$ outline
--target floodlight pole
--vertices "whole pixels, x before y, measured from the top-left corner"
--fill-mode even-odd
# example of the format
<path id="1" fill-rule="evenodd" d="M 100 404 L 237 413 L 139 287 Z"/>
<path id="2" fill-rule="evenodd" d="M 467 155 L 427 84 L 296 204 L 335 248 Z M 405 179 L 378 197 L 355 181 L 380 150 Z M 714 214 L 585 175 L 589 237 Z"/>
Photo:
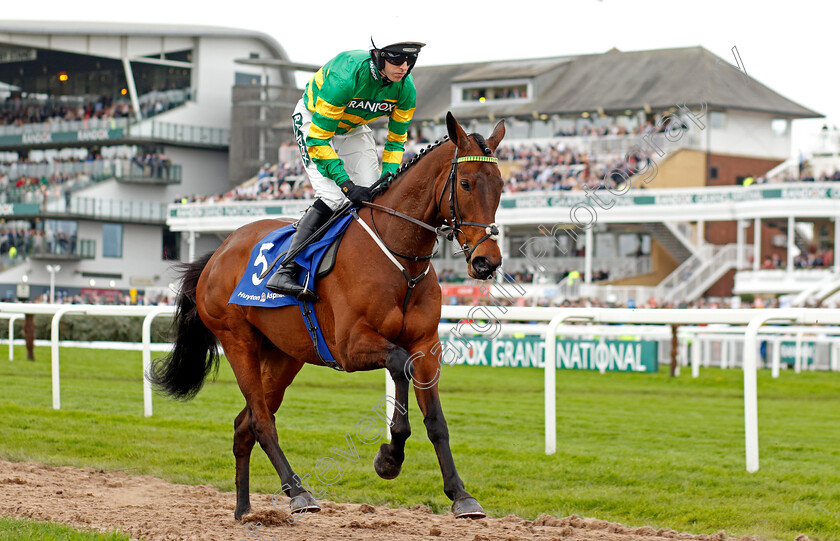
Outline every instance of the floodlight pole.
<path id="1" fill-rule="evenodd" d="M 50 303 L 54 305 L 55 299 L 55 274 L 61 270 L 61 265 L 46 265 L 46 269 L 50 274 Z"/>

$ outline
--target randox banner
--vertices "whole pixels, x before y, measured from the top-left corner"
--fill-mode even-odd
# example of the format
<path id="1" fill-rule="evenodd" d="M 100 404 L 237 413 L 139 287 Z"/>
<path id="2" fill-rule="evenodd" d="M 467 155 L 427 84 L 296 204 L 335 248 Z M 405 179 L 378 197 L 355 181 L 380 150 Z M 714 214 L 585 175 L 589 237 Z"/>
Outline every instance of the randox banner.
<path id="1" fill-rule="evenodd" d="M 639 372 L 655 373 L 658 369 L 658 343 L 654 341 L 624 340 L 573 340 L 557 339 L 557 369 L 597 370 L 601 372 L 612 371 Z M 545 343 L 542 337 L 536 336 L 487 338 L 478 336 L 474 337 L 457 337 L 443 337 L 441 341 L 448 355 L 457 355 L 456 364 L 491 366 L 498 367 L 524 367 L 543 368 L 545 359 L 544 349 Z"/>

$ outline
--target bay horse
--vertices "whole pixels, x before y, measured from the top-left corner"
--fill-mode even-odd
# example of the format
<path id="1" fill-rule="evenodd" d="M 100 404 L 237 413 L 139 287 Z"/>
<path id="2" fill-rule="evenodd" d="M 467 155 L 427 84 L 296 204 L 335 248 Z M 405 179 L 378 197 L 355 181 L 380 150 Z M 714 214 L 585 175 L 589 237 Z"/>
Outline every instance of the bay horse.
<path id="1" fill-rule="evenodd" d="M 395 382 L 395 407 L 391 424 L 392 441 L 382 444 L 374 461 L 374 470 L 383 479 L 394 479 L 400 472 L 404 458 L 404 445 L 410 434 L 407 406 L 409 383 L 414 382 L 414 392 L 440 465 L 445 493 L 453 502 L 452 510 L 456 517 L 484 518 L 483 507 L 467 491 L 455 467 L 437 385 L 440 363 L 438 329 L 441 312 L 441 291 L 430 259 L 438 235 L 446 233 L 461 244 L 471 278 L 489 279 L 502 262 L 495 216 L 504 184 L 493 154 L 505 134 L 504 121 L 499 122 L 489 138 L 466 133 L 450 112 L 447 116 L 448 137 L 422 150 L 418 157 L 402 166 L 388 187 L 349 224 L 339 247 L 333 271 L 316 282 L 314 310 L 327 344 L 340 368 L 347 372 L 386 368 Z M 173 325 L 176 337 L 170 354 L 155 361 L 149 376 L 157 388 L 178 399 L 190 399 L 199 391 L 210 372 L 218 369 L 218 340 L 228 360 L 247 405 L 235 418 L 233 451 L 236 465 L 236 506 L 234 516 L 237 520 L 250 511 L 249 468 L 251 451 L 258 441 L 279 475 L 292 513 L 320 510 L 319 505 L 291 467 L 279 445 L 274 416 L 282 402 L 287 387 L 306 363 L 321 365 L 299 309 L 295 306 L 279 308 L 241 306 L 227 302 L 246 272 L 252 248 L 269 233 L 287 223 L 276 220 L 259 220 L 235 230 L 216 251 L 183 266 Z"/>

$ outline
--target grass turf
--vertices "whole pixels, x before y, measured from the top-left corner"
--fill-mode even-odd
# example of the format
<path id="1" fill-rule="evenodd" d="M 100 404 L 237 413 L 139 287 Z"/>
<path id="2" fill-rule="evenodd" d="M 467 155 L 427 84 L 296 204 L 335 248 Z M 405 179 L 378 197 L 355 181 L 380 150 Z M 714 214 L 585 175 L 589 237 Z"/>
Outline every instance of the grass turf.
<path id="1" fill-rule="evenodd" d="M 638 526 L 712 533 L 724 528 L 730 535 L 752 535 L 767 539 L 792 539 L 802 532 L 814 539 L 840 539 L 840 373 L 785 372 L 775 381 L 766 370 L 758 373 L 760 469 L 755 475 L 745 472 L 744 457 L 742 373 L 738 370 L 703 369 L 696 380 L 687 375 L 672 379 L 664 372 L 649 374 L 560 371 L 557 378 L 558 453 L 548 457 L 543 453 L 543 370 L 515 368 L 455 367 L 443 371 L 440 388 L 456 463 L 467 488 L 493 516 L 583 515 Z M 0 360 L 0 457 L 9 460 L 127 470 L 188 484 L 212 484 L 223 490 L 233 491 L 232 421 L 245 402 L 224 359 L 219 374 L 192 402 L 182 403 L 155 396 L 153 418 L 143 418 L 141 353 L 66 348 L 61 351 L 62 411 L 52 411 L 49 348 L 36 349 L 36 362 Z M 423 503 L 437 512 L 447 512 L 450 502 L 443 493 L 439 467 L 414 399 L 409 412 L 414 431 L 406 446 L 406 461 L 399 479 L 387 482 L 376 476 L 371 463 L 379 444 L 365 446 L 354 434 L 356 423 L 365 416 L 376 417 L 372 410 L 384 394 L 384 372 L 345 374 L 307 365 L 290 388 L 277 417 L 280 444 L 298 475 L 311 474 L 310 485 L 321 499 L 407 506 Z M 251 492 L 272 493 L 281 483 L 258 445 L 252 457 Z M 329 487 L 315 479 L 315 463 L 323 457 L 333 457 L 341 468 L 341 480 Z M 348 452 L 347 434 L 360 454 L 356 463 L 330 449 Z M 25 358 L 21 347 L 15 358 Z"/>
<path id="2" fill-rule="evenodd" d="M 63 541 L 129 541 L 130 537 L 126 534 L 115 532 L 104 534 L 95 532 L 81 531 L 56 523 L 0 517 L 0 537 L 5 541 L 23 541 L 40 540 Z"/>

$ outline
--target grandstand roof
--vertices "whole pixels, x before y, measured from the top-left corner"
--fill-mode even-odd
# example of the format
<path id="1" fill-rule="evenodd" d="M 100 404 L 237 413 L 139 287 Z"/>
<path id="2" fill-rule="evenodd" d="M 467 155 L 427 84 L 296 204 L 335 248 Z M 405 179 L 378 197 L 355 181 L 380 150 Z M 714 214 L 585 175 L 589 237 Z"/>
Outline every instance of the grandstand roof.
<path id="1" fill-rule="evenodd" d="M 704 101 L 711 109 L 755 111 L 791 118 L 819 118 L 823 115 L 796 103 L 772 90 L 702 47 L 623 52 L 614 49 L 601 54 L 479 63 L 472 65 L 419 66 L 413 71 L 419 98 L 415 119 L 430 120 L 443 118 L 450 108 L 458 117 L 516 116 L 529 117 L 535 113 L 574 115 L 602 110 L 606 113 L 623 113 L 626 109 L 662 111 L 683 103 L 698 104 Z M 505 100 L 497 103 L 453 102 L 452 85 L 473 84 L 481 81 L 498 82 L 507 79 L 532 79 L 535 96 L 533 100 Z"/>
<path id="2" fill-rule="evenodd" d="M 90 22 L 0 20 L 0 43 L 13 41 L 14 35 L 90 35 L 113 36 L 117 35 L 136 36 L 204 36 L 253 38 L 261 41 L 279 57 L 288 60 L 288 56 L 279 42 L 267 34 L 251 30 L 223 27 L 196 25 L 175 25 L 152 23 Z"/>

